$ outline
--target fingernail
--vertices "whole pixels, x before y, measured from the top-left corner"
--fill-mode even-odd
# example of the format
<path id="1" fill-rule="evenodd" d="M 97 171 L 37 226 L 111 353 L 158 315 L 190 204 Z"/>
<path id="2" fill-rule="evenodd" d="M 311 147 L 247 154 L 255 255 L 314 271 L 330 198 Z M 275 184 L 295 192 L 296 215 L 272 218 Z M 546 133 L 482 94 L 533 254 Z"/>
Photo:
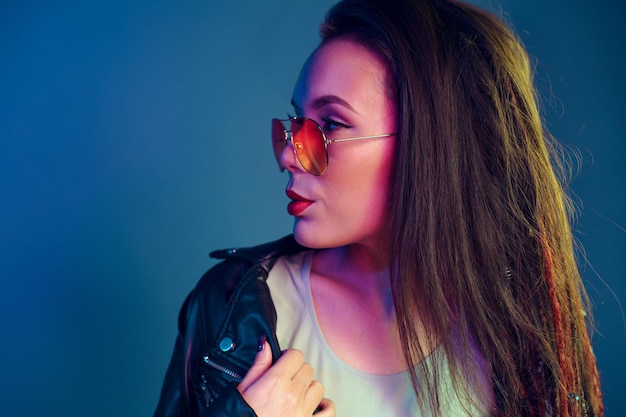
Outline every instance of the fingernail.
<path id="1" fill-rule="evenodd" d="M 258 348 L 258 352 L 261 352 L 264 348 L 265 343 L 267 339 L 266 335 L 263 335 L 259 340 Z"/>

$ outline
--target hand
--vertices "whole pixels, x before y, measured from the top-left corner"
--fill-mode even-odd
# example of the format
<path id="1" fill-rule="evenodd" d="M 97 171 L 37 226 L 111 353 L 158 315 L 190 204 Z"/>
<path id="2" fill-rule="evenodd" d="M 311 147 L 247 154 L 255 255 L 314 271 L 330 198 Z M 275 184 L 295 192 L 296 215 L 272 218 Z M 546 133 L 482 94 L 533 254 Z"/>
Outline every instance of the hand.
<path id="1" fill-rule="evenodd" d="M 333 402 L 323 398 L 324 388 L 320 382 L 313 380 L 313 368 L 304 361 L 304 355 L 299 350 L 287 350 L 272 367 L 272 356 L 269 344 L 265 342 L 262 350 L 258 353 L 254 363 L 239 385 L 238 389 L 246 401 L 259 417 L 310 417 L 319 406 L 316 417 L 335 417 L 335 407 Z"/>

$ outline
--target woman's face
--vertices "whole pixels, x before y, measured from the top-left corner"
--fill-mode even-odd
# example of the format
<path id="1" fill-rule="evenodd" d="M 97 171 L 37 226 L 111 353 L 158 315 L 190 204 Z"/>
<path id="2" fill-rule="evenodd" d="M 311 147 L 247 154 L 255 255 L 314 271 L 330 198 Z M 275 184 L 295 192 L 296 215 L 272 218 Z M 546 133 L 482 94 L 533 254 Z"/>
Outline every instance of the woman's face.
<path id="1" fill-rule="evenodd" d="M 295 157 L 290 143 L 282 152 L 281 164 L 291 173 L 286 193 L 292 200 L 287 210 L 295 217 L 294 234 L 298 242 L 311 248 L 330 248 L 356 243 L 379 248 L 385 235 L 390 174 L 396 142 L 395 136 L 328 144 L 328 168 L 322 176 L 314 176 L 305 171 Z M 305 65 L 294 89 L 293 104 L 297 116 L 305 116 L 319 123 L 329 140 L 396 133 L 396 107 L 387 90 L 387 69 L 379 57 L 354 41 L 338 39 L 325 44 L 315 52 Z"/>

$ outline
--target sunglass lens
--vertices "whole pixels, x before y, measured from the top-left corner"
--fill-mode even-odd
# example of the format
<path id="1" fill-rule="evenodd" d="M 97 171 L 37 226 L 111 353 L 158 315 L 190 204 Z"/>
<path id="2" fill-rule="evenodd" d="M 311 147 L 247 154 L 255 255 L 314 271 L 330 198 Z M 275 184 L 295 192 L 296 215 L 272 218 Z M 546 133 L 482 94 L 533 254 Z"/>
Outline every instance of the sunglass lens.
<path id="1" fill-rule="evenodd" d="M 284 169 L 282 166 L 280 161 L 282 152 L 286 146 L 285 133 L 285 127 L 283 123 L 278 119 L 273 118 L 272 121 L 272 144 L 274 155 L 281 171 L 281 173 Z"/>
<path id="2" fill-rule="evenodd" d="M 327 164 L 327 155 L 321 129 L 317 123 L 312 120 L 305 118 L 295 118 L 291 124 L 291 129 L 293 137 L 293 144 L 296 155 L 303 168 L 310 173 L 314 175 L 320 175 L 325 171 Z"/>

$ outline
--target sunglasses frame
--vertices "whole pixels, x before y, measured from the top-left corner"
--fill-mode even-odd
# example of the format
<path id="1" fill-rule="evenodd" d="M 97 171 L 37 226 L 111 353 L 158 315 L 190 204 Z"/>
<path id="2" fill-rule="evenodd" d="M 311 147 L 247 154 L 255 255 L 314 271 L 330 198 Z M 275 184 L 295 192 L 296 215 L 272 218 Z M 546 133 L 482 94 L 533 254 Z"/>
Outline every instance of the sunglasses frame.
<path id="1" fill-rule="evenodd" d="M 396 135 L 396 133 L 374 135 L 334 139 L 328 139 L 325 134 L 323 129 L 318 122 L 310 118 L 302 116 L 304 117 L 291 117 L 284 119 L 273 118 L 271 123 L 278 122 L 282 125 L 283 137 L 281 140 L 276 140 L 274 137 L 274 129 L 272 126 L 272 143 L 275 156 L 281 173 L 284 169 L 280 162 L 280 155 L 289 142 L 291 142 L 294 155 L 304 170 L 313 175 L 318 176 L 323 175 L 328 167 L 328 145 L 333 143 L 344 142 L 368 139 L 373 139 L 390 137 Z M 325 156 L 324 163 L 324 167 L 320 173 L 311 172 L 310 170 L 306 168 L 300 159 L 294 141 L 294 136 L 290 127 L 288 130 L 284 122 L 288 122 L 292 123 L 297 120 L 302 120 L 304 124 L 307 121 L 312 123 L 316 126 L 324 145 Z M 274 143 L 281 141 L 285 143 L 280 153 L 277 153 Z"/>

